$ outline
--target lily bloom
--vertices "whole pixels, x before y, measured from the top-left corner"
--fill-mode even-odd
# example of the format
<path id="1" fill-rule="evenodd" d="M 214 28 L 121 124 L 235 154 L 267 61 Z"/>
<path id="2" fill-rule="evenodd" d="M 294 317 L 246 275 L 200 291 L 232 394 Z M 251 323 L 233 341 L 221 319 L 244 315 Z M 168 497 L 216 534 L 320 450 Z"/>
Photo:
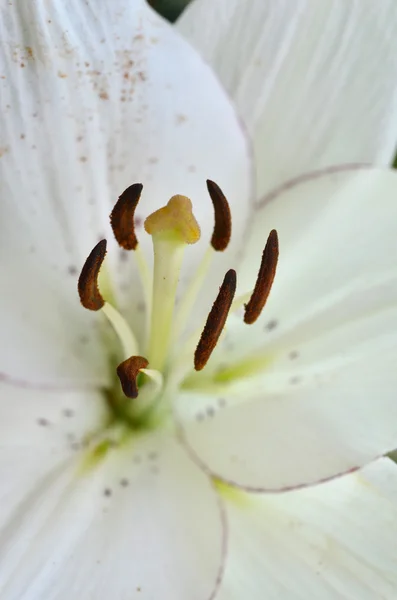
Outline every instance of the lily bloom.
<path id="1" fill-rule="evenodd" d="M 386 169 L 365 167 L 363 160 L 385 165 L 391 158 L 397 125 L 393 108 L 397 54 L 393 32 L 397 13 L 391 1 L 369 15 L 361 8 L 335 4 L 332 11 L 310 1 L 290 20 L 288 4 L 253 2 L 248 22 L 220 1 L 207 8 L 222 16 L 214 39 L 225 39 L 223 59 L 215 42 L 208 46 L 219 64 L 235 65 L 222 80 L 231 94 L 233 85 L 247 131 L 212 71 L 192 47 L 142 1 L 43 3 L 34 1 L 1 7 L 2 39 L 1 202 L 1 444 L 0 591 L 5 600 L 88 598 L 198 600 L 246 598 L 394 598 L 397 585 L 395 540 L 397 473 L 394 464 L 381 456 L 396 446 L 396 270 L 397 174 Z M 266 63 L 276 62 L 268 82 L 249 43 L 263 54 L 252 27 L 256 22 L 267 41 Z M 233 43 L 239 61 L 233 61 L 227 44 Z"/>

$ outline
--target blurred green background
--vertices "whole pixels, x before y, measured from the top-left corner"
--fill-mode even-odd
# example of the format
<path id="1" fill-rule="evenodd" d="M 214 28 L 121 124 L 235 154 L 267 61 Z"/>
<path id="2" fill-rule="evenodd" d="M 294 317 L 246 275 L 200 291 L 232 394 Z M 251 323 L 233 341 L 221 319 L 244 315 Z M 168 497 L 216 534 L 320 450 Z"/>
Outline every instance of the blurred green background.
<path id="1" fill-rule="evenodd" d="M 179 15 L 185 7 L 191 0 L 148 0 L 148 3 L 158 12 L 163 16 L 172 22 L 174 22 Z"/>

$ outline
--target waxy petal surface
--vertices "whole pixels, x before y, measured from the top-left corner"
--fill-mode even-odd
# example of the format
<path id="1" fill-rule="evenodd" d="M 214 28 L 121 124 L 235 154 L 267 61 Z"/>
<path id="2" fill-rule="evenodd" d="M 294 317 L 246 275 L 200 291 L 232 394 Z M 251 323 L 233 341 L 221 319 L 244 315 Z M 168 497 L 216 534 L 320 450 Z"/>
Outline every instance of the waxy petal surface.
<path id="1" fill-rule="evenodd" d="M 397 491 L 397 468 L 390 460 L 382 459 L 367 466 L 360 472 L 317 487 L 276 496 L 225 493 L 231 538 L 228 563 L 218 600 L 239 600 L 243 597 L 273 600 L 301 600 L 305 598 L 320 598 L 324 600 L 372 600 L 379 598 L 394 600 L 397 586 L 397 555 L 395 542 L 397 523 L 396 505 Z"/>
<path id="2" fill-rule="evenodd" d="M 54 2 L 47 6 L 35 0 L 26 4 L 7 4 L 1 8 L 2 51 L 0 65 L 3 108 L 0 118 L 3 140 L 0 155 L 2 205 L 1 210 L 0 274 L 5 292 L 0 316 L 3 343 L 0 355 L 0 369 L 11 381 L 22 379 L 31 383 L 81 386 L 106 383 L 106 363 L 91 321 L 79 305 L 76 290 L 77 276 L 88 254 L 100 238 L 109 237 L 107 265 L 113 287 L 122 307 L 127 307 L 138 334 L 142 332 L 142 294 L 136 271 L 112 240 L 108 215 L 119 194 L 134 181 L 145 185 L 136 216 L 137 236 L 143 239 L 142 219 L 177 192 L 191 196 L 204 234 L 210 237 L 213 218 L 204 180 L 210 176 L 223 186 L 233 207 L 238 205 L 242 217 L 236 223 L 234 240 L 237 247 L 247 214 L 250 179 L 247 143 L 230 102 L 212 72 L 190 46 L 142 0 L 115 2 Z"/>
<path id="3" fill-rule="evenodd" d="M 274 286 L 262 315 L 255 326 L 231 328 L 225 352 L 220 348 L 215 369 L 231 368 L 233 361 L 263 356 L 263 370 L 260 377 L 247 378 L 240 390 L 225 387 L 209 391 L 223 397 L 223 410 L 217 410 L 217 397 L 209 396 L 200 403 L 212 407 L 210 417 L 191 424 L 184 407 L 193 405 L 187 398 L 181 399 L 180 406 L 188 446 L 209 471 L 239 486 L 261 490 L 274 491 L 309 485 L 361 466 L 395 447 L 397 438 L 397 415 L 395 402 L 397 345 L 397 280 L 396 273 L 397 173 L 372 169 L 353 172 L 341 169 L 291 186 L 264 202 L 254 223 L 241 273 L 253 275 L 252 256 L 259 252 L 264 226 L 278 229 L 280 240 L 280 259 Z M 196 398 L 200 397 L 200 381 L 196 379 Z"/>
<path id="4" fill-rule="evenodd" d="M 259 196 L 288 179 L 302 172 L 342 162 L 365 161 L 386 165 L 391 163 L 395 152 L 397 133 L 396 77 L 397 63 L 397 4 L 392 0 L 374 3 L 370 0 L 356 2 L 318 2 L 314 0 L 251 0 L 247 3 L 240 0 L 194 0 L 184 12 L 178 22 L 178 28 L 212 66 L 235 101 L 254 141 Z"/>
<path id="5" fill-rule="evenodd" d="M 68 458 L 55 443 L 55 422 L 41 427 L 27 419 L 24 429 L 20 419 L 13 419 L 12 426 L 19 426 L 6 448 L 2 448 L 0 465 L 3 472 L 5 517 L 0 530 L 0 550 L 2 567 L 0 577 L 1 597 L 7 600 L 38 598 L 57 600 L 94 597 L 99 600 L 145 596 L 149 598 L 208 600 L 214 597 L 221 581 L 226 555 L 226 524 L 221 503 L 211 481 L 189 458 L 182 447 L 173 438 L 153 434 L 132 436 L 120 446 L 106 446 L 103 440 L 96 445 L 77 450 Z M 39 433 L 48 440 L 42 448 L 37 439 Z M 73 432 L 72 418 L 63 417 Z M 55 395 L 53 403 L 63 406 Z"/>

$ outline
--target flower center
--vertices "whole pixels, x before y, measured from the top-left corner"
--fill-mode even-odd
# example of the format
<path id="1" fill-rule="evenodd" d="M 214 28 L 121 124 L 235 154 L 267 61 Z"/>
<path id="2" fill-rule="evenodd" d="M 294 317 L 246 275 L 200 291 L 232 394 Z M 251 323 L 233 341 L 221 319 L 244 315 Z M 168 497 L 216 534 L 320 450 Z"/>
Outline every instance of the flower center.
<path id="1" fill-rule="evenodd" d="M 114 419 L 122 421 L 134 429 L 156 427 L 169 416 L 173 399 L 179 387 L 186 381 L 190 387 L 196 385 L 192 373 L 201 371 L 207 364 L 227 324 L 229 314 L 245 305 L 244 323 L 251 324 L 257 320 L 268 298 L 275 275 L 278 257 L 278 239 L 276 231 L 271 231 L 264 250 L 257 280 L 253 291 L 235 299 L 237 276 L 232 268 L 225 275 L 217 296 L 205 322 L 184 341 L 182 337 L 215 252 L 226 250 L 231 236 L 231 215 L 228 203 L 220 188 L 213 181 L 207 181 L 208 190 L 214 207 L 215 223 L 210 245 L 175 310 L 178 284 L 185 249 L 200 240 L 200 228 L 194 216 L 190 199 L 181 195 L 173 196 L 166 205 L 148 216 L 144 224 L 146 232 L 152 237 L 154 262 L 152 274 L 141 251 L 134 227 L 134 214 L 142 192 L 142 184 L 133 184 L 121 194 L 110 216 L 114 236 L 121 247 L 132 252 L 136 259 L 146 299 L 150 321 L 145 341 L 140 345 L 131 328 L 116 306 L 108 289 L 103 295 L 97 279 L 106 256 L 107 240 L 101 240 L 90 253 L 80 274 L 78 288 L 81 303 L 87 309 L 102 312 L 113 327 L 118 339 L 119 349 L 117 353 L 122 359 L 115 370 L 114 386 L 106 395 Z M 220 385 L 225 381 L 231 381 L 243 372 L 242 365 L 229 365 L 226 377 L 215 376 L 213 384 Z"/>

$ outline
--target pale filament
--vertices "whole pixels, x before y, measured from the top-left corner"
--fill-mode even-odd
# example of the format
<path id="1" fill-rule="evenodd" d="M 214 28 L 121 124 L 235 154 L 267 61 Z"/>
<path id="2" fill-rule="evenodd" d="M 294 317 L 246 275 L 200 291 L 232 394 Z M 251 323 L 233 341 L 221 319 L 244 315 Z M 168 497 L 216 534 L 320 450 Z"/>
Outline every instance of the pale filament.
<path id="1" fill-rule="evenodd" d="M 112 305 L 107 302 L 106 301 L 101 309 L 113 327 L 122 345 L 123 349 L 124 357 L 127 358 L 132 355 L 138 355 L 138 343 L 132 331 L 124 318 Z"/>
<path id="2" fill-rule="evenodd" d="M 139 372 L 146 375 L 150 380 L 139 390 L 139 394 L 137 399 L 131 406 L 131 415 L 138 418 L 143 416 L 152 411 L 155 406 L 154 401 L 160 394 L 164 385 L 164 379 L 162 373 L 158 370 L 146 368 L 142 368 Z"/>
<path id="3" fill-rule="evenodd" d="M 183 332 L 188 321 L 192 310 L 198 295 L 202 287 L 215 253 L 214 249 L 209 245 L 197 269 L 195 274 L 191 279 L 177 309 L 177 315 L 175 322 L 173 335 L 174 343 Z"/>
<path id="4" fill-rule="evenodd" d="M 143 253 L 139 244 L 138 244 L 134 252 L 133 252 L 136 262 L 141 281 L 142 286 L 144 293 L 145 301 L 147 308 L 146 313 L 149 317 L 151 309 L 152 287 L 152 279 L 150 270 L 146 259 Z"/>

